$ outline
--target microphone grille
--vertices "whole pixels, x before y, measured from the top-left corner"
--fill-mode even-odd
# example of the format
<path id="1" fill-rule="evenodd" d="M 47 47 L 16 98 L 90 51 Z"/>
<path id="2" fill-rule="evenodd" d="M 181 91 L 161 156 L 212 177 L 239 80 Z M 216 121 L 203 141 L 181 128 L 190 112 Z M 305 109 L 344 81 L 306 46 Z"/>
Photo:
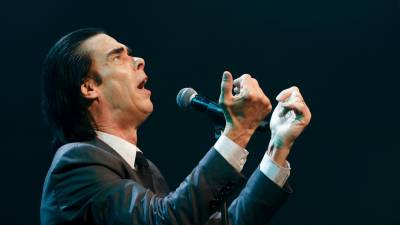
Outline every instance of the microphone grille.
<path id="1" fill-rule="evenodd" d="M 181 89 L 177 95 L 176 100 L 179 107 L 183 109 L 186 109 L 190 107 L 190 103 L 192 98 L 192 96 L 197 95 L 197 92 L 192 88 L 189 87 Z"/>

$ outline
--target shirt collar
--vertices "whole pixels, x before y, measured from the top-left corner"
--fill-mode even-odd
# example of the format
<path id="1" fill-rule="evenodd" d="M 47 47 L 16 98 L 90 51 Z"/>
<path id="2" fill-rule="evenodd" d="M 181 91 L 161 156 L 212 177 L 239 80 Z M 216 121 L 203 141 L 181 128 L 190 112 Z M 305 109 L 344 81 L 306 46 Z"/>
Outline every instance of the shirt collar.
<path id="1" fill-rule="evenodd" d="M 111 134 L 99 131 L 96 131 L 97 137 L 112 148 L 130 165 L 132 169 L 136 169 L 135 168 L 136 151 L 141 151 L 137 146 L 121 138 Z"/>

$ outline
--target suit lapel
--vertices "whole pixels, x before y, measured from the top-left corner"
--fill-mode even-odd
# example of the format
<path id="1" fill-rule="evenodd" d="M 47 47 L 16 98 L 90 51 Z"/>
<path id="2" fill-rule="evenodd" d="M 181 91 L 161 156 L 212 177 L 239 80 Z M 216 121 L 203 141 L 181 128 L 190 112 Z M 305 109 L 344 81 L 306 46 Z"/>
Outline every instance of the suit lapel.
<path id="1" fill-rule="evenodd" d="M 134 181 L 139 183 L 143 186 L 145 186 L 137 171 L 131 168 L 131 166 L 123 159 L 121 155 L 120 155 L 110 146 L 101 140 L 96 137 L 90 141 L 86 142 L 89 144 L 93 145 L 110 153 L 119 158 L 122 163 L 123 163 L 124 167 L 127 177 L 123 177 L 125 178 L 134 180 Z M 152 173 L 151 177 L 152 175 L 153 184 L 154 182 L 154 176 Z M 151 190 L 154 191 L 155 193 L 155 190 Z"/>

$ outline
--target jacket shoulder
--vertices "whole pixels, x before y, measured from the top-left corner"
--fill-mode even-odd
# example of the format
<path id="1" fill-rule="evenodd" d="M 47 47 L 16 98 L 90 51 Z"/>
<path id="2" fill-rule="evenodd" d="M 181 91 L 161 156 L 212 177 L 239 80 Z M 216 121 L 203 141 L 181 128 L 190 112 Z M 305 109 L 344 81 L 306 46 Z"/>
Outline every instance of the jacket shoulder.
<path id="1" fill-rule="evenodd" d="M 120 157 L 112 152 L 101 147 L 90 143 L 82 142 L 72 142 L 74 143 L 69 143 L 62 146 L 57 150 L 53 158 L 49 171 L 54 172 L 58 170 L 67 170 L 71 167 L 90 165 L 101 165 L 109 167 L 114 167 L 117 165 L 122 165 Z"/>

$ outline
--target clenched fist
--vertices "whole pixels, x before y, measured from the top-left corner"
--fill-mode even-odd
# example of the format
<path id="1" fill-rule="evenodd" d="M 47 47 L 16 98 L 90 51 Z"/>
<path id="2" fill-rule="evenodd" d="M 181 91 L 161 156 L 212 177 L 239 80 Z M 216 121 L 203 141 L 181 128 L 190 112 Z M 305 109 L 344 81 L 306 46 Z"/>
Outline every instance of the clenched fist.
<path id="1" fill-rule="evenodd" d="M 219 102 L 223 109 L 226 121 L 226 125 L 223 134 L 244 148 L 245 148 L 252 135 L 263 119 L 271 112 L 272 108 L 270 101 L 260 87 L 256 79 L 252 78 L 249 74 L 245 74 L 234 80 L 230 72 L 224 72 L 221 84 L 221 92 Z"/>
<path id="2" fill-rule="evenodd" d="M 281 92 L 276 99 L 279 103 L 272 113 L 270 124 L 271 134 L 271 139 L 269 147 L 270 154 L 276 162 L 284 166 L 285 161 L 294 142 L 311 120 L 311 113 L 302 96 L 299 89 L 296 87 L 291 87 Z"/>

